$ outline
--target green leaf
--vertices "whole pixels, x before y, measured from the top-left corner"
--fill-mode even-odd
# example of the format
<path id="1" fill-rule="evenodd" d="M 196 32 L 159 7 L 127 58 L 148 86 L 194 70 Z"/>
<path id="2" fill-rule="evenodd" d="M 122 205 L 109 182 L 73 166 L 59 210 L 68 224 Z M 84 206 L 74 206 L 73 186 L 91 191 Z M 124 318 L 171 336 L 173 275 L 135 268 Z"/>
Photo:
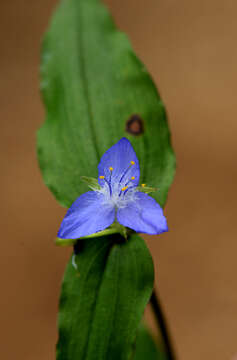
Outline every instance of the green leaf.
<path id="1" fill-rule="evenodd" d="M 137 329 L 146 305 L 150 298 L 153 286 L 153 266 L 152 259 L 144 241 L 138 235 L 134 235 L 126 241 L 117 235 L 107 237 L 78 242 L 82 247 L 76 258 L 77 270 L 73 267 L 70 259 L 64 278 L 60 302 L 59 317 L 59 339 L 57 347 L 57 360 L 126 360 L 130 358 L 136 337 Z"/>
<path id="2" fill-rule="evenodd" d="M 49 29 L 44 38 L 43 44 L 41 66 L 41 88 L 46 111 L 46 121 L 38 133 L 38 155 L 40 166 L 45 182 L 62 205 L 69 207 L 78 196 L 87 190 L 87 186 L 80 181 L 81 176 L 88 176 L 97 177 L 97 166 L 100 158 L 106 150 L 124 136 L 130 140 L 134 147 L 140 161 L 141 173 L 141 183 L 146 182 L 150 186 L 158 186 L 160 191 L 153 194 L 160 204 L 164 205 L 168 190 L 173 178 L 175 166 L 174 156 L 170 142 L 170 136 L 163 104 L 152 81 L 143 64 L 137 59 L 125 34 L 118 32 L 106 8 L 97 0 L 64 0 L 56 10 Z"/>
<path id="3" fill-rule="evenodd" d="M 136 341 L 135 353 L 133 358 L 131 359 L 134 360 L 167 360 L 167 357 L 164 351 L 162 350 L 161 345 L 156 344 L 151 335 L 149 330 L 144 326 L 143 325 L 139 327 L 138 335 Z"/>

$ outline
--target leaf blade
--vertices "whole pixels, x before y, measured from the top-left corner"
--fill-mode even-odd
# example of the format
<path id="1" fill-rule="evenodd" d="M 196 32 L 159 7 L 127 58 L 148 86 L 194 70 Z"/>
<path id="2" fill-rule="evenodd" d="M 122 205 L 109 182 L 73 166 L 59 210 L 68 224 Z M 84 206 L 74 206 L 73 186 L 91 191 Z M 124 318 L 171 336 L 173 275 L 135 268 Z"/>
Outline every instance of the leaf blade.
<path id="1" fill-rule="evenodd" d="M 151 334 L 147 327 L 143 325 L 141 325 L 138 331 L 138 335 L 136 340 L 136 344 L 134 356 L 133 356 L 132 360 L 147 360 L 145 359 L 154 360 L 167 360 L 167 357 L 165 353 L 161 348 L 162 347 L 155 343 L 155 342 L 151 335 Z"/>
<path id="2" fill-rule="evenodd" d="M 75 270 L 69 263 L 62 289 L 62 294 L 60 302 L 59 329 L 59 341 L 57 347 L 57 360 L 73 359 L 78 360 L 105 360 L 109 359 L 120 360 L 128 359 L 131 354 L 132 346 L 135 341 L 136 332 L 146 305 L 149 300 L 153 286 L 153 263 L 148 250 L 143 240 L 135 234 L 128 241 L 115 244 L 116 236 L 105 238 L 101 241 L 97 240 L 87 240 L 84 244 L 84 249 L 77 255 L 77 262 L 79 271 L 83 270 L 79 277 L 75 276 Z M 97 260 L 93 262 L 91 258 L 91 254 L 97 254 Z M 100 250 L 102 243 L 104 248 Z M 135 279 L 133 273 L 137 273 Z M 77 298 L 80 293 L 80 299 Z M 90 274 L 89 278 L 86 274 Z"/>
<path id="3" fill-rule="evenodd" d="M 168 190 L 173 178 L 175 165 L 174 155 L 170 143 L 170 136 L 163 105 L 153 82 L 144 67 L 134 54 L 127 38 L 123 33 L 117 31 L 106 8 L 97 0 L 70 0 L 61 2 L 52 20 L 50 28 L 44 40 L 41 68 L 41 86 L 43 97 L 47 112 L 47 120 L 38 132 L 38 154 L 40 166 L 46 183 L 61 204 L 68 207 L 82 193 L 86 191 L 85 184 L 79 184 L 80 175 L 97 177 L 97 166 L 99 159 L 105 151 L 122 137 L 126 136 L 132 142 L 141 164 L 141 181 L 153 186 L 158 186 L 160 191 L 153 195 L 160 204 L 164 205 Z M 143 124 L 144 132 L 138 136 L 127 130 L 129 121 L 135 118 Z"/>

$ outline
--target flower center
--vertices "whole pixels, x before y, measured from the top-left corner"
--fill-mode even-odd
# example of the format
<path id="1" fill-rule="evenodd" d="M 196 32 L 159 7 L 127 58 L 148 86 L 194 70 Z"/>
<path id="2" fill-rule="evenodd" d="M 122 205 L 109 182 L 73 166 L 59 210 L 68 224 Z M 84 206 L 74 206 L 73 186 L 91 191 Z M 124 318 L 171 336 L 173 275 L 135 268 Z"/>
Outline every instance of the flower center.
<path id="1" fill-rule="evenodd" d="M 109 172 L 107 172 L 107 176 L 103 175 L 99 176 L 100 180 L 104 180 L 104 184 L 103 188 L 106 187 L 109 191 L 109 193 L 110 197 L 114 197 L 114 200 L 119 197 L 119 198 L 124 195 L 131 189 L 137 187 L 131 183 L 135 180 L 135 176 L 131 176 L 125 184 L 124 181 L 128 176 L 131 169 L 135 164 L 135 162 L 131 160 L 129 165 L 122 174 L 119 180 L 116 180 L 116 181 L 112 179 L 112 174 L 114 170 L 115 169 L 111 166 L 108 168 Z"/>

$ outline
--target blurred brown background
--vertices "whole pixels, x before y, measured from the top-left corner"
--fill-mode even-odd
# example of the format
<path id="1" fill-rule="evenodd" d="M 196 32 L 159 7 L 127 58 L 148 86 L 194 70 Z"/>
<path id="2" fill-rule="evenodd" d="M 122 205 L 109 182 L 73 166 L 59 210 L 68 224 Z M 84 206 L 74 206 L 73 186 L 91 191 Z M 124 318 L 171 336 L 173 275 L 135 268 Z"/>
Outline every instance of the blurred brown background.
<path id="1" fill-rule="evenodd" d="M 166 209 L 171 232 L 158 237 L 146 238 L 152 251 L 156 267 L 156 279 L 175 343 L 179 360 L 230 360 L 237 352 L 237 306 L 236 259 L 237 253 L 236 230 L 236 183 L 237 179 L 236 158 L 237 109 L 236 104 L 237 26 L 236 22 L 237 2 L 233 0 L 147 0 L 106 0 L 119 27 L 127 32 L 137 53 L 147 66 L 156 82 L 167 107 L 178 164 L 177 174 L 171 191 Z M 1 268 L 0 275 L 1 287 L 0 306 L 1 310 L 0 335 L 1 360 L 53 360 L 56 337 L 56 314 L 61 279 L 70 249 L 55 248 L 53 241 L 61 219 L 65 211 L 56 202 L 43 183 L 37 165 L 35 153 L 35 132 L 45 117 L 38 90 L 39 48 L 41 38 L 57 0 L 14 0 L 8 1 L 0 0 L 0 22 L 1 54 L 0 58 L 1 172 Z"/>

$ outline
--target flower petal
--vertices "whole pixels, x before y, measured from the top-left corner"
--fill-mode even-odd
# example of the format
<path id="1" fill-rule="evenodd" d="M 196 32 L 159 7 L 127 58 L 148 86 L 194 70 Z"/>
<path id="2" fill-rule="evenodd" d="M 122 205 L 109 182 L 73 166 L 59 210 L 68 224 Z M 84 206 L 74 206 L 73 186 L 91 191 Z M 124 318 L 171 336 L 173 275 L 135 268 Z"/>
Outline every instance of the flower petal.
<path id="1" fill-rule="evenodd" d="M 136 197 L 134 201 L 128 203 L 126 207 L 119 208 L 117 212 L 117 218 L 118 222 L 124 226 L 128 227 L 138 232 L 150 234 L 159 234 L 168 231 L 167 223 L 162 209 L 158 203 L 152 198 L 145 193 L 137 192 Z"/>
<path id="2" fill-rule="evenodd" d="M 82 195 L 72 204 L 63 220 L 58 233 L 58 237 L 65 239 L 75 239 L 92 234 L 99 231 L 103 230 L 109 226 L 114 222 L 115 214 L 115 209 L 111 206 L 104 204 L 104 196 L 98 192 L 90 191 Z"/>
<path id="3" fill-rule="evenodd" d="M 121 185 L 124 186 L 134 177 L 131 182 L 133 185 L 137 186 L 139 182 L 140 173 L 139 164 L 136 154 L 129 140 L 125 138 L 121 138 L 118 142 L 105 152 L 105 153 L 102 157 L 100 162 L 98 166 L 98 172 L 99 176 L 105 176 L 106 179 L 110 179 L 111 175 L 111 184 L 118 184 L 121 180 Z M 103 186 L 104 180 L 99 179 L 100 186 Z M 108 169 L 111 167 L 113 168 L 112 172 Z"/>

